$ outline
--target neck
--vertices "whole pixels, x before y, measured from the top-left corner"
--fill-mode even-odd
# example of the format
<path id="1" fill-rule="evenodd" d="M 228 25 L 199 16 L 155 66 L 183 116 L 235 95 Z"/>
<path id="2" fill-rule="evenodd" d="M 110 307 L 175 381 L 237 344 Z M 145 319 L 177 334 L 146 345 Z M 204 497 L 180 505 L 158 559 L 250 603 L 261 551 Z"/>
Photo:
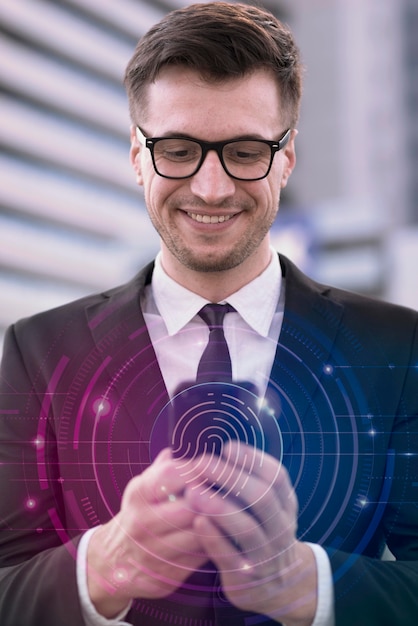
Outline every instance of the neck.
<path id="1" fill-rule="evenodd" d="M 170 253 L 166 254 L 167 250 L 162 249 L 162 264 L 165 271 L 171 278 L 184 287 L 212 302 L 220 302 L 252 281 L 264 271 L 270 262 L 271 258 L 270 246 L 267 249 L 259 250 L 257 254 L 253 254 L 238 266 L 224 271 L 208 272 L 196 271 L 185 266 L 172 257 Z"/>

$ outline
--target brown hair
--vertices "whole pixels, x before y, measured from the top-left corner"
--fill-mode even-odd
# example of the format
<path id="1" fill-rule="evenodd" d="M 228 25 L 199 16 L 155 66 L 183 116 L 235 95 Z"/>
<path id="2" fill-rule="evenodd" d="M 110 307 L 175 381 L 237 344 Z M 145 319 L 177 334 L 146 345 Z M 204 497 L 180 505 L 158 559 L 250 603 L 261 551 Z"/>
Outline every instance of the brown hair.
<path id="1" fill-rule="evenodd" d="M 156 80 L 161 69 L 170 65 L 184 66 L 197 71 L 206 81 L 220 81 L 244 76 L 257 69 L 263 68 L 270 69 L 277 79 L 288 124 L 294 128 L 298 120 L 302 85 L 302 69 L 298 50 L 290 30 L 267 10 L 243 4 L 229 4 L 225 2 L 213 2 L 205 4 L 195 4 L 169 13 L 141 38 L 126 69 L 125 82 L 132 120 L 137 122 L 138 104 L 144 110 L 144 87 Z"/>

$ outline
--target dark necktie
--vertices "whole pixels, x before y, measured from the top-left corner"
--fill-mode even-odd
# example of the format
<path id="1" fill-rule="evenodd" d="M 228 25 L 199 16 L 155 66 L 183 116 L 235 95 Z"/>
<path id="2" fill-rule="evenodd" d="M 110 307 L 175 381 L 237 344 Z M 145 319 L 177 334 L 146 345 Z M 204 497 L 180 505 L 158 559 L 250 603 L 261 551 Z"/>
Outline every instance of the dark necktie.
<path id="1" fill-rule="evenodd" d="M 197 383 L 212 382 L 232 382 L 232 372 L 231 361 L 228 347 L 225 339 L 223 327 L 224 316 L 227 312 L 234 311 L 233 307 L 229 305 L 215 304 L 208 304 L 203 307 L 199 313 L 200 317 L 205 321 L 210 330 L 208 343 L 199 362 L 196 381 Z"/>
<path id="2" fill-rule="evenodd" d="M 230 304 L 207 304 L 200 310 L 199 315 L 209 327 L 209 339 L 201 358 L 198 367 L 196 380 L 197 384 L 215 382 L 232 383 L 232 371 L 230 355 L 223 328 L 224 317 L 227 313 L 235 310 Z M 208 595 L 214 607 L 213 624 L 227 623 L 232 625 L 244 623 L 238 610 L 230 605 L 223 595 L 223 600 L 219 600 L 221 585 L 219 574 L 214 569 L 213 573 L 198 572 L 194 574 L 190 580 L 197 581 L 204 589 L 212 588 Z M 227 619 L 223 621 L 223 613 L 226 609 Z M 234 621 L 238 617 L 238 621 Z"/>

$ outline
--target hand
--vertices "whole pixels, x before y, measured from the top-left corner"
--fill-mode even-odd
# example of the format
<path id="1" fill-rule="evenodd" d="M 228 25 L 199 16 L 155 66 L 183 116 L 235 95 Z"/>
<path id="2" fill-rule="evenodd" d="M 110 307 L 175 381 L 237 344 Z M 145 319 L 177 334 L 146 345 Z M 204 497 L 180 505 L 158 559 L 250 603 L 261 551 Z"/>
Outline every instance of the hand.
<path id="1" fill-rule="evenodd" d="M 237 442 L 225 446 L 223 456 L 219 459 L 212 457 L 200 457 L 195 464 L 194 471 L 188 466 L 188 487 L 185 494 L 190 508 L 195 511 L 194 529 L 204 550 L 220 571 L 224 593 L 232 604 L 241 609 L 263 614 L 287 624 L 309 625 L 313 622 L 316 610 L 317 596 L 316 564 L 312 550 L 305 544 L 296 539 L 298 505 L 295 493 L 285 468 L 271 456 Z"/>
<path id="2" fill-rule="evenodd" d="M 193 571 L 203 565 L 208 559 L 193 531 L 195 513 L 185 506 L 184 493 L 184 481 L 177 469 L 178 462 L 172 459 L 170 449 L 162 451 L 149 468 L 129 482 L 123 495 L 120 512 L 110 521 L 101 527 L 93 534 L 89 544 L 87 559 L 87 578 L 90 597 L 97 611 L 105 617 L 111 618 L 121 612 L 133 598 L 159 598 L 167 596 L 180 586 Z"/>

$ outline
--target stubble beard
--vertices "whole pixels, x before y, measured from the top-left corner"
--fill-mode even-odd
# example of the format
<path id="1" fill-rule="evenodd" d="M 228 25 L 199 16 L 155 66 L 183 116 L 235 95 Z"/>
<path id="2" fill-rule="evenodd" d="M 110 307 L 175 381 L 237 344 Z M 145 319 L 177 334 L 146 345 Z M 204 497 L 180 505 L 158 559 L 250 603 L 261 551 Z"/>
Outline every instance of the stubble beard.
<path id="1" fill-rule="evenodd" d="M 247 241 L 246 245 L 237 246 L 230 250 L 223 253 L 223 254 L 199 256 L 192 250 L 176 245 L 167 246 L 170 251 L 184 267 L 192 271 L 204 273 L 225 272 L 234 268 L 240 265 L 254 252 L 258 245 L 250 245 Z M 174 244 L 172 240 L 169 244 Z"/>
<path id="2" fill-rule="evenodd" d="M 170 233 L 154 224 L 162 240 L 169 251 L 177 260 L 182 265 L 191 271 L 202 273 L 214 273 L 225 272 L 233 269 L 239 266 L 247 260 L 257 250 L 268 233 L 274 220 L 273 218 L 255 233 L 249 234 L 246 238 L 242 238 L 231 247 L 222 251 L 216 249 L 217 243 L 213 243 L 213 253 L 200 253 L 189 246 L 186 246 L 181 236 Z M 213 242 L 213 236 L 209 239 Z"/>
<path id="3" fill-rule="evenodd" d="M 186 268 L 195 272 L 204 273 L 226 272 L 239 266 L 250 257 L 257 250 L 268 233 L 277 215 L 277 210 L 262 223 L 258 224 L 258 228 L 252 230 L 222 252 L 217 249 L 217 245 L 213 235 L 207 237 L 207 242 L 213 249 L 213 253 L 209 252 L 204 254 L 186 245 L 181 233 L 173 229 L 169 229 L 149 211 L 150 218 L 155 229 L 168 250 L 178 262 Z M 238 205 L 241 210 L 251 210 L 255 207 Z M 185 204 L 190 206 L 190 202 Z"/>

